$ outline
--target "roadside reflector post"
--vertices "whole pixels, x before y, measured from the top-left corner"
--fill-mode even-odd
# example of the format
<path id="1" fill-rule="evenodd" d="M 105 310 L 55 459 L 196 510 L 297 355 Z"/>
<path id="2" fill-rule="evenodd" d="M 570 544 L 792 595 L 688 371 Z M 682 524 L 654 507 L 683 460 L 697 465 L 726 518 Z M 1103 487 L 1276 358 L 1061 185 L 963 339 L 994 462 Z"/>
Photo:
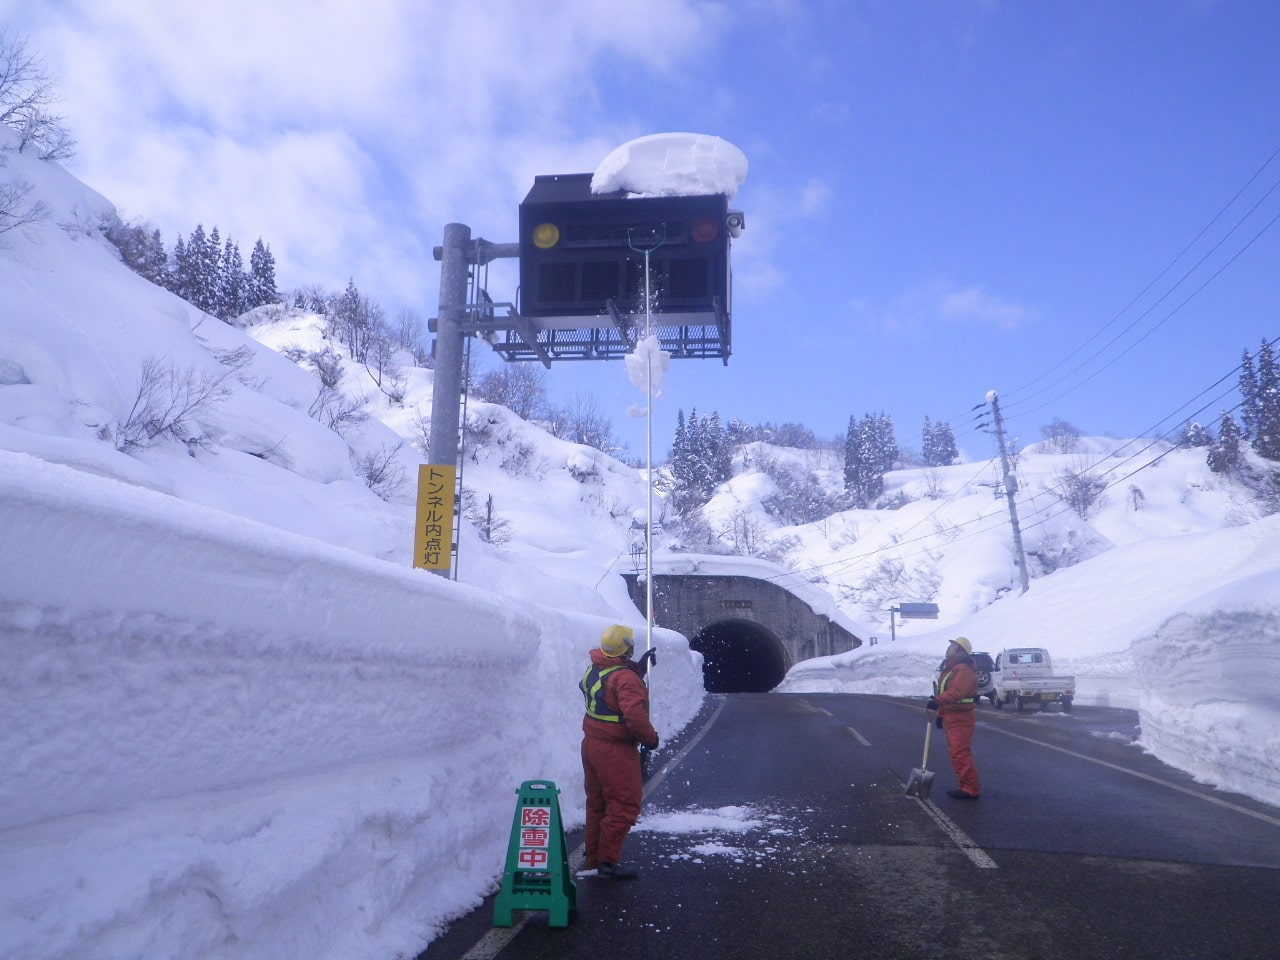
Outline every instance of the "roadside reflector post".
<path id="1" fill-rule="evenodd" d="M 511 927 L 514 921 L 513 912 L 519 910 L 549 910 L 549 926 L 560 928 L 567 927 L 576 908 L 576 882 L 571 874 L 558 802 L 559 790 L 552 781 L 534 781 L 523 782 L 519 788 L 501 891 L 495 901 L 494 926 Z"/>

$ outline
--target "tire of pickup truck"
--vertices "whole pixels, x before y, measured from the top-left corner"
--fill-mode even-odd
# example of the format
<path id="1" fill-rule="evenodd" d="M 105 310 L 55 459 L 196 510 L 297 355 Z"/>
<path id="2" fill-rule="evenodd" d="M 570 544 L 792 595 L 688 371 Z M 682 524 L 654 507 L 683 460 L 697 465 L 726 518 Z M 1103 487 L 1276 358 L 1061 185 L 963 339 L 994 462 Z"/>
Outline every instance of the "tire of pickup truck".
<path id="1" fill-rule="evenodd" d="M 1062 706 L 1064 712 L 1068 713 L 1072 712 L 1072 708 L 1073 698 L 1069 697 L 1064 697 L 1061 702 Z"/>

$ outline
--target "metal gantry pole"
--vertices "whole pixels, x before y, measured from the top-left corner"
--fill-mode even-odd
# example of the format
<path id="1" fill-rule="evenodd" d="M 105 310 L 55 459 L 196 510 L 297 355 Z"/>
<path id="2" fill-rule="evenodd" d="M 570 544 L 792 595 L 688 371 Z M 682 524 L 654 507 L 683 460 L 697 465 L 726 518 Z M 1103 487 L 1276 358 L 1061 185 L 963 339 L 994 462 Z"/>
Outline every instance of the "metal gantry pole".
<path id="1" fill-rule="evenodd" d="M 441 272 L 437 326 L 429 453 L 431 463 L 457 466 L 459 449 L 460 405 L 462 393 L 463 343 L 461 328 L 467 305 L 468 264 L 471 235 L 470 226 L 450 222 L 445 226 L 443 242 L 440 254 Z M 448 577 L 450 570 L 434 571 Z"/>

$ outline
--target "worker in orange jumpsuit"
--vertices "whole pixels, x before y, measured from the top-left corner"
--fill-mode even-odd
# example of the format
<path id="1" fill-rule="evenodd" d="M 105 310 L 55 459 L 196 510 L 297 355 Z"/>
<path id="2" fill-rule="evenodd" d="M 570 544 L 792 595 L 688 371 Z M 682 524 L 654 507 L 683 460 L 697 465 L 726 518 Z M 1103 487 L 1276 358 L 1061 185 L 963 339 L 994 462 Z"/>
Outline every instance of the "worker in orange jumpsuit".
<path id="1" fill-rule="evenodd" d="M 977 800 L 980 795 L 979 775 L 973 761 L 972 746 L 976 723 L 977 676 L 971 655 L 971 642 L 966 637 L 957 637 L 948 646 L 936 686 L 935 696 L 927 702 L 928 709 L 937 711 L 937 726 L 945 730 L 953 768 L 960 788 L 946 791 L 950 797 L 963 800 Z"/>
<path id="2" fill-rule="evenodd" d="M 649 718 L 648 689 L 643 678 L 647 665 L 653 658 L 653 651 L 647 651 L 639 663 L 632 661 L 634 630 L 616 623 L 605 629 L 598 649 L 590 650 L 591 664 L 579 685 L 587 704 L 583 724 L 582 757 L 587 806 L 584 869 L 596 869 L 599 876 L 614 879 L 635 879 L 637 871 L 619 864 L 626 837 L 638 819 L 643 793 L 640 747 L 656 750 L 660 739 Z"/>

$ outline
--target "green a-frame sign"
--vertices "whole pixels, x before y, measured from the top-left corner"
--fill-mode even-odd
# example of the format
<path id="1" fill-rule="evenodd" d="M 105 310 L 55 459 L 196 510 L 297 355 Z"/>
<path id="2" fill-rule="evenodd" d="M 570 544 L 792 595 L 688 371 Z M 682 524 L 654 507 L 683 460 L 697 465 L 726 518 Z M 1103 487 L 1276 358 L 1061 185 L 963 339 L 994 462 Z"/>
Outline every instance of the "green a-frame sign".
<path id="1" fill-rule="evenodd" d="M 525 781 L 521 784 L 510 836 L 506 866 L 501 890 L 495 902 L 494 926 L 512 927 L 516 910 L 549 911 L 549 926 L 560 928 L 567 927 L 577 908 L 576 885 L 570 868 L 558 803 L 559 790 L 552 781 Z"/>

